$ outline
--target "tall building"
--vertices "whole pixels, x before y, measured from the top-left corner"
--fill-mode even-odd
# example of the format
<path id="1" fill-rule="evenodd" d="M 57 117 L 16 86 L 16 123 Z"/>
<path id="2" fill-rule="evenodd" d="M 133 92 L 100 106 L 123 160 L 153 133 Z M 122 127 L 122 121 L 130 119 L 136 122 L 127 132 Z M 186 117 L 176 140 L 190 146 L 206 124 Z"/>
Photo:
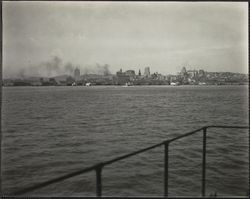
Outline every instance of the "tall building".
<path id="1" fill-rule="evenodd" d="M 194 70 L 188 70 L 187 73 L 190 78 L 194 78 L 198 76 L 198 71 Z"/>
<path id="2" fill-rule="evenodd" d="M 77 66 L 76 69 L 74 71 L 74 77 L 76 81 L 80 80 L 80 70 Z"/>
<path id="3" fill-rule="evenodd" d="M 145 67 L 144 76 L 149 77 L 150 75 L 150 67 Z"/>
<path id="4" fill-rule="evenodd" d="M 187 71 L 185 67 L 183 67 L 180 73 L 181 76 L 186 77 L 187 75 Z"/>
<path id="5" fill-rule="evenodd" d="M 198 73 L 199 77 L 204 77 L 205 75 L 205 71 L 200 69 Z"/>
<path id="6" fill-rule="evenodd" d="M 181 71 L 181 74 L 186 74 L 186 72 L 187 72 L 185 67 L 183 67 Z"/>
<path id="7" fill-rule="evenodd" d="M 122 72 L 122 69 L 119 69 L 121 70 L 116 73 L 117 80 L 117 84 L 119 85 L 123 85 L 130 81 L 130 77 L 126 72 Z"/>
<path id="8" fill-rule="evenodd" d="M 131 76 L 135 76 L 135 71 L 133 70 L 128 70 L 124 73 L 127 75 Z"/>
<path id="9" fill-rule="evenodd" d="M 134 70 L 128 70 L 124 73 L 128 76 L 129 76 L 131 82 L 132 81 L 135 79 L 136 75 Z"/>

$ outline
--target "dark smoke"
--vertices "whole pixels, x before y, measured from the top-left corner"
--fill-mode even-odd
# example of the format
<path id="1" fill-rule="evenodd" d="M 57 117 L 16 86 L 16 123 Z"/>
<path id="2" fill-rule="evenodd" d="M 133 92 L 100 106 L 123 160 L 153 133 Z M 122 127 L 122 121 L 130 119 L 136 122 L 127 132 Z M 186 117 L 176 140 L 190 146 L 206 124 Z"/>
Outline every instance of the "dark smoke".
<path id="1" fill-rule="evenodd" d="M 40 73 L 44 73 L 49 77 L 54 76 L 61 73 L 62 61 L 59 57 L 55 56 L 51 61 L 41 63 L 39 66 L 39 71 Z"/>
<path id="2" fill-rule="evenodd" d="M 64 67 L 66 73 L 70 75 L 72 75 L 74 71 L 75 68 L 69 61 Z"/>
<path id="3" fill-rule="evenodd" d="M 77 66 L 69 62 L 65 64 L 63 63 L 62 59 L 56 56 L 51 59 L 51 60 L 44 62 L 41 63 L 37 65 L 32 65 L 22 69 L 18 71 L 18 77 L 24 78 L 33 76 L 34 77 L 53 77 L 61 75 L 67 75 L 74 76 L 74 71 Z M 89 65 L 81 69 L 78 67 L 81 71 L 81 74 L 91 74 L 106 75 L 110 75 L 111 73 L 109 69 L 109 65 L 107 64 L 101 65 L 97 63 L 94 65 Z"/>
<path id="4" fill-rule="evenodd" d="M 67 74 L 68 75 L 72 75 L 75 68 L 71 62 L 70 64 L 70 62 L 64 65 L 62 59 L 56 56 L 51 59 L 51 60 L 44 62 L 41 63 L 37 65 L 33 65 L 26 67 L 28 68 L 23 68 L 19 71 L 18 76 L 22 78 L 33 76 L 40 77 L 53 77 L 55 76 Z"/>
<path id="5" fill-rule="evenodd" d="M 106 75 L 110 75 L 111 73 L 109 69 L 109 65 L 107 64 L 101 65 L 97 63 L 95 64 L 97 65 L 91 66 L 92 65 L 86 66 L 83 70 L 83 74 L 91 74 Z"/>
<path id="6" fill-rule="evenodd" d="M 97 63 L 96 65 L 97 69 L 97 73 L 100 74 L 105 75 L 109 75 L 110 73 L 109 68 L 109 66 L 110 65 L 106 64 L 102 66 Z"/>

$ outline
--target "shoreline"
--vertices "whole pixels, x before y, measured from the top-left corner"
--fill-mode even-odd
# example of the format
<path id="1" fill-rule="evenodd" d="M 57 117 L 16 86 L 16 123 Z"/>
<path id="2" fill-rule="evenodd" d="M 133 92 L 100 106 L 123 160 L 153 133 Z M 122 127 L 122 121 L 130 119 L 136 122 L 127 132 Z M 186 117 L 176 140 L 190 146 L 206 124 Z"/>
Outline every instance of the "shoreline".
<path id="1" fill-rule="evenodd" d="M 90 85 L 92 86 L 78 85 L 74 86 L 68 85 L 70 86 L 64 85 L 54 85 L 46 86 L 48 85 L 42 86 L 34 85 L 30 85 L 24 86 L 26 85 L 14 86 L 6 86 L 2 85 L 2 88 L 11 87 L 44 87 L 119 87 L 123 88 L 136 87 L 199 87 L 222 86 L 249 86 L 249 84 L 208 84 L 204 85 L 134 85 L 130 86 L 120 85 Z"/>

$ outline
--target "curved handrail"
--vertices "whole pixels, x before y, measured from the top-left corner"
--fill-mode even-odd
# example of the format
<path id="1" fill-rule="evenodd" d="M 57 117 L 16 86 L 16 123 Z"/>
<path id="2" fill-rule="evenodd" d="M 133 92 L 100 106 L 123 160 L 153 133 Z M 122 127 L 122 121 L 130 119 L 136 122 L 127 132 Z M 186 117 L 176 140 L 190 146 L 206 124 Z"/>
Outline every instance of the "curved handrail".
<path id="1" fill-rule="evenodd" d="M 165 146 L 165 182 L 164 186 L 165 194 L 163 195 L 167 196 L 168 194 L 168 148 L 170 143 L 185 137 L 195 134 L 195 133 L 203 131 L 203 164 L 202 175 L 203 173 L 202 182 L 202 196 L 205 196 L 205 170 L 206 158 L 205 160 L 206 152 L 206 133 L 207 129 L 212 128 L 228 128 L 245 129 L 249 129 L 249 126 L 234 126 L 214 125 L 209 125 L 211 126 L 206 126 L 181 135 L 171 139 L 164 140 L 164 141 L 142 149 L 123 155 L 112 159 L 107 161 L 101 162 L 92 166 L 88 167 L 84 169 L 80 169 L 74 172 L 51 179 L 46 181 L 17 191 L 10 195 L 12 196 L 16 196 L 25 194 L 31 191 L 33 191 L 44 187 L 64 180 L 75 176 L 95 170 L 96 171 L 97 191 L 97 196 L 101 196 L 102 185 L 101 182 L 101 174 L 102 168 L 106 165 L 108 165 L 121 160 L 144 152 L 163 145 Z"/>

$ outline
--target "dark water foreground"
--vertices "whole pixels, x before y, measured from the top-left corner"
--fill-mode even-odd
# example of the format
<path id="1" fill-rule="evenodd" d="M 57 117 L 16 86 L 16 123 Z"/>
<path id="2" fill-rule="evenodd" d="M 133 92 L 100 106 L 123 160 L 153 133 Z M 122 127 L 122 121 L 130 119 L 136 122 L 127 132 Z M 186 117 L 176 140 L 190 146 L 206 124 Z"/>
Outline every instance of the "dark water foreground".
<path id="1" fill-rule="evenodd" d="M 62 175 L 89 166 L 98 162 L 110 159 L 148 146 L 190 131 L 205 125 L 248 125 L 248 86 L 181 86 L 177 87 L 163 86 L 142 87 L 13 87 L 3 88 L 2 117 L 2 173 L 3 193 L 8 194 L 18 189 Z M 207 143 L 207 194 L 217 192 L 217 195 L 246 195 L 249 186 L 248 171 L 248 130 L 226 129 L 209 129 Z M 163 196 L 164 147 L 160 147 L 150 151 L 110 165 L 103 170 L 103 196 Z M 201 133 L 174 143 L 170 146 L 169 183 L 169 196 L 199 196 L 201 187 L 202 139 Z M 31 193 L 30 195 L 49 196 L 95 196 L 95 173 L 91 172 L 64 181 Z"/>

